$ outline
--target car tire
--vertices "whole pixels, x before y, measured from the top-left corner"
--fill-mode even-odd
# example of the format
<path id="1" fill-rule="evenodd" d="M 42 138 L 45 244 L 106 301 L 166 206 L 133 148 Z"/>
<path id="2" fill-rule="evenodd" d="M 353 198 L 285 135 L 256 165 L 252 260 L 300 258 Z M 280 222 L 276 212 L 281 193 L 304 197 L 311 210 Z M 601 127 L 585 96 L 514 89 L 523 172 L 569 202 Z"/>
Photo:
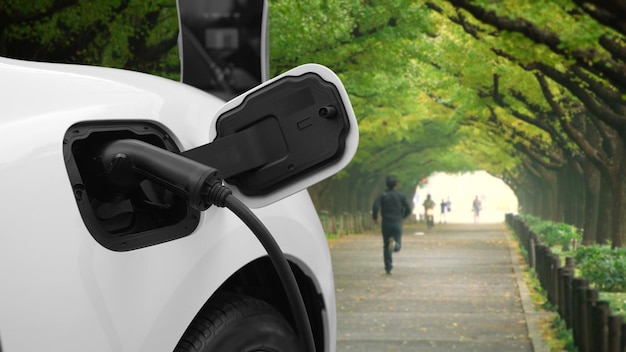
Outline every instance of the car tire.
<path id="1" fill-rule="evenodd" d="M 303 350 L 302 344 L 293 329 L 284 317 L 275 308 L 263 301 L 248 296 L 229 294 L 219 294 L 206 304 L 193 320 L 176 347 L 174 352 L 208 352 L 212 351 L 229 352 L 258 352 L 290 352 Z"/>

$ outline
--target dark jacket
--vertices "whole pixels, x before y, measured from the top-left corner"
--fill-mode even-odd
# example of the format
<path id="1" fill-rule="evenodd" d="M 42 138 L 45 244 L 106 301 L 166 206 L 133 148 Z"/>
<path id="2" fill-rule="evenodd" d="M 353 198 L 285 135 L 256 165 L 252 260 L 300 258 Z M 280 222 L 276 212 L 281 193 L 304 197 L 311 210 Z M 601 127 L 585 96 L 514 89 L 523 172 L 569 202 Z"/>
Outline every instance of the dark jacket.
<path id="1" fill-rule="evenodd" d="M 395 190 L 386 190 L 379 195 L 374 202 L 372 210 L 373 218 L 377 219 L 379 211 L 380 210 L 383 222 L 400 222 L 410 214 L 412 210 L 412 205 L 404 195 Z"/>

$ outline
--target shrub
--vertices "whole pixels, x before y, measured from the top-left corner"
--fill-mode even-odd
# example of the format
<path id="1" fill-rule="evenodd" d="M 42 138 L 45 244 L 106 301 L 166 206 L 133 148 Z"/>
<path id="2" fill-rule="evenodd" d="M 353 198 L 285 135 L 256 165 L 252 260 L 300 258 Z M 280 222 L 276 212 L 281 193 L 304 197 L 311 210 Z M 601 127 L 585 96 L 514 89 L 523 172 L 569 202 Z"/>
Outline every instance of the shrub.
<path id="1" fill-rule="evenodd" d="M 614 292 L 626 292 L 626 248 L 613 249 L 608 245 L 596 245 L 581 247 L 576 251 L 574 258 L 577 267 L 580 271 L 581 276 L 587 278 L 599 291 Z"/>
<path id="2" fill-rule="evenodd" d="M 519 218 L 521 219 L 532 229 L 539 224 L 543 222 L 544 221 L 539 218 L 531 215 L 525 214 L 518 214 Z"/>
<path id="3" fill-rule="evenodd" d="M 573 254 L 577 269 L 579 270 L 581 276 L 589 280 L 591 284 L 600 291 L 609 292 L 626 292 L 626 248 L 612 249 L 610 245 L 600 245 L 596 244 L 589 246 L 580 246 Z M 569 251 L 569 246 L 574 238 L 579 242 L 582 238 L 582 236 L 575 227 L 564 223 L 558 223 L 547 221 L 528 215 L 520 216 L 534 233 L 535 232 L 543 244 L 551 247 L 556 246 L 561 246 L 564 251 Z"/>
<path id="4" fill-rule="evenodd" d="M 563 223 L 559 223 L 546 221 L 535 223 L 531 228 L 537 235 L 543 243 L 550 247 L 559 246 L 565 251 L 569 251 L 573 238 L 580 243 L 582 236 L 574 226 Z"/>

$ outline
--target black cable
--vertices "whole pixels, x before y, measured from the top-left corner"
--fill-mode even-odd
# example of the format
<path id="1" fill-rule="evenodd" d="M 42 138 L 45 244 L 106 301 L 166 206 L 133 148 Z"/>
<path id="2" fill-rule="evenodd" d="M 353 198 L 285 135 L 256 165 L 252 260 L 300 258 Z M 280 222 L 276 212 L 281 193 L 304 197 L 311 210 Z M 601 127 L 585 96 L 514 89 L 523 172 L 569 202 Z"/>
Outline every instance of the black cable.
<path id="1" fill-rule="evenodd" d="M 116 175 L 115 179 L 120 179 L 120 176 L 138 174 L 160 182 L 183 195 L 188 197 L 191 206 L 202 211 L 207 209 L 213 204 L 219 207 L 227 207 L 249 227 L 263 246 L 275 268 L 284 289 L 296 323 L 297 331 L 305 344 L 305 351 L 315 352 L 314 340 L 305 305 L 294 274 L 280 247 L 262 222 L 239 200 L 234 196 L 229 188 L 224 186 L 218 176 L 218 171 L 214 168 L 138 140 L 120 140 L 105 144 L 102 153 L 102 162 L 109 175 Z"/>
<path id="2" fill-rule="evenodd" d="M 305 351 L 315 352 L 315 347 L 312 330 L 309 321 L 305 304 L 300 291 L 294 274 L 284 254 L 275 240 L 267 228 L 249 208 L 233 195 L 230 189 L 222 185 L 220 181 L 214 180 L 209 186 L 206 196 L 207 201 L 220 207 L 226 207 L 242 220 L 254 234 L 265 249 L 276 270 L 285 290 L 286 295 L 295 319 L 297 330 L 302 338 L 306 348 Z"/>

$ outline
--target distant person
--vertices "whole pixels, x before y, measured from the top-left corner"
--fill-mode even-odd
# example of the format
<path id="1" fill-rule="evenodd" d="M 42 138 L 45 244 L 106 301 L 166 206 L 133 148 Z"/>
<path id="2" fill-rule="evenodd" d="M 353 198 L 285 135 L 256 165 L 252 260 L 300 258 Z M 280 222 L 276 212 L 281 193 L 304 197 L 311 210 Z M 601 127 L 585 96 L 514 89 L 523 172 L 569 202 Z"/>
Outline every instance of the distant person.
<path id="1" fill-rule="evenodd" d="M 478 197 L 479 196 L 476 196 L 473 202 L 472 207 L 474 215 L 474 223 L 478 223 L 479 219 L 479 214 L 481 210 L 482 206 L 481 202 Z"/>
<path id="2" fill-rule="evenodd" d="M 446 204 L 447 202 L 447 212 L 451 212 L 451 201 L 449 197 L 448 198 Z"/>
<path id="3" fill-rule="evenodd" d="M 442 199 L 440 205 L 440 224 L 442 223 L 446 223 L 446 213 L 448 209 L 448 202 L 445 201 L 445 199 Z"/>
<path id="4" fill-rule="evenodd" d="M 436 205 L 430 194 L 428 194 L 425 200 L 422 205 L 423 205 L 424 209 L 425 217 L 427 223 L 427 227 L 430 228 L 434 226 L 434 209 Z"/>
<path id="5" fill-rule="evenodd" d="M 378 222 L 378 213 L 380 212 L 382 219 L 381 227 L 383 240 L 383 253 L 384 265 L 386 273 L 390 275 L 393 268 L 392 261 L 392 252 L 399 252 L 401 248 L 402 226 L 402 222 L 412 211 L 412 205 L 405 196 L 396 190 L 398 182 L 396 176 L 387 176 L 386 181 L 387 189 L 377 196 L 373 204 L 372 213 L 374 222 Z"/>

